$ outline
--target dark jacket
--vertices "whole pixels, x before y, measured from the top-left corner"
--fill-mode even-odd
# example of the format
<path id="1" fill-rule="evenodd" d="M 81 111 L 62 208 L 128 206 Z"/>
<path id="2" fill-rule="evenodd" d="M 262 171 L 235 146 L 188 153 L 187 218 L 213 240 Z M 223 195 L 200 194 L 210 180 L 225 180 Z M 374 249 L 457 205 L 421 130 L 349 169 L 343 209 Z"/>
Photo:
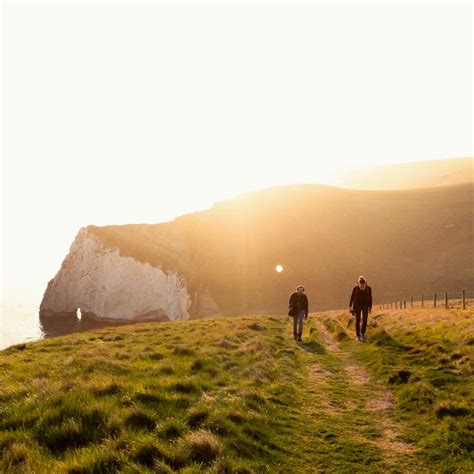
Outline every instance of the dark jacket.
<path id="1" fill-rule="evenodd" d="M 353 307 L 352 306 L 360 308 L 367 308 L 372 309 L 372 294 L 371 287 L 367 285 L 365 290 L 361 290 L 357 284 L 353 289 L 350 300 L 349 307 Z"/>
<path id="2" fill-rule="evenodd" d="M 289 306 L 294 307 L 298 312 L 301 308 L 305 310 L 305 316 L 307 316 L 309 311 L 308 310 L 308 300 L 307 295 L 303 293 L 299 294 L 298 292 L 295 292 L 291 294 L 289 301 Z"/>

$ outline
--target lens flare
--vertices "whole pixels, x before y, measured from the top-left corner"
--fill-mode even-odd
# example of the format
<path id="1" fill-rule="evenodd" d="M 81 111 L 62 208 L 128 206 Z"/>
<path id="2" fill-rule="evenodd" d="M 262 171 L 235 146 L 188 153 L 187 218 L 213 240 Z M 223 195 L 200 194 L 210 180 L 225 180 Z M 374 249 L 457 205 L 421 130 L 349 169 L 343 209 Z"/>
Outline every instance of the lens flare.
<path id="1" fill-rule="evenodd" d="M 275 267 L 276 272 L 281 273 L 283 270 L 283 266 L 279 264 Z"/>

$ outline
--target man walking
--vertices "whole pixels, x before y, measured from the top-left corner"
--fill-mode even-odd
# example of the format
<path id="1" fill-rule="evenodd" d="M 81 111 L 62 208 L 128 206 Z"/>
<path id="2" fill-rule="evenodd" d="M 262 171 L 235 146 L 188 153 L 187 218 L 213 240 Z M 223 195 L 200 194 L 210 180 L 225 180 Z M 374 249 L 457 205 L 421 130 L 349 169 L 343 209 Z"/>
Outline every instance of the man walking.
<path id="1" fill-rule="evenodd" d="M 367 285 L 365 277 L 361 276 L 358 279 L 358 284 L 353 288 L 350 300 L 349 307 L 350 312 L 355 315 L 356 321 L 356 339 L 359 341 L 365 341 L 368 315 L 371 311 L 372 305 L 372 294 L 371 287 Z M 362 316 L 362 329 L 361 326 L 361 314 Z"/>
<path id="2" fill-rule="evenodd" d="M 305 293 L 304 294 L 305 289 L 301 284 L 296 288 L 296 292 L 292 293 L 290 297 L 289 302 L 290 313 L 293 318 L 293 335 L 294 339 L 298 341 L 302 341 L 303 325 L 303 319 L 307 321 L 308 315 L 308 299 Z"/>

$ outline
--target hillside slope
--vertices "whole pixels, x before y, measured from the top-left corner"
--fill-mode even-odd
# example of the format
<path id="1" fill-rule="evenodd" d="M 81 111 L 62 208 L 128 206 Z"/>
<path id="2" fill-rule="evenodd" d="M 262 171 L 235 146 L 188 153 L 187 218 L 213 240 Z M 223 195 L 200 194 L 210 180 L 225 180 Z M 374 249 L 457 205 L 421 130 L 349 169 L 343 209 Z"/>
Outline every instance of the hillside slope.
<path id="1" fill-rule="evenodd" d="M 296 185 L 263 190 L 218 203 L 208 210 L 182 216 L 169 223 L 121 225 L 82 228 L 77 241 L 87 234 L 86 243 L 98 238 L 102 246 L 113 249 L 117 263 L 114 268 L 131 268 L 119 262 L 130 257 L 167 275 L 175 273 L 183 280 L 183 287 L 173 284 L 174 292 L 187 293 L 183 299 L 192 318 L 215 314 L 234 315 L 279 312 L 287 306 L 289 293 L 301 282 L 306 286 L 311 305 L 319 310 L 345 306 L 357 275 L 366 274 L 377 302 L 390 301 L 394 298 L 433 292 L 471 290 L 474 279 L 473 184 L 405 191 L 357 191 L 317 185 Z M 129 294 L 133 284 L 140 291 L 149 286 L 149 279 L 140 286 L 145 271 L 115 278 L 103 272 L 106 266 L 104 253 L 91 258 L 76 241 L 71 247 L 78 255 L 77 259 L 66 258 L 57 277 L 50 282 L 43 298 L 41 313 L 45 315 L 67 312 L 74 314 L 77 307 L 87 307 L 90 313 L 124 299 L 121 313 L 127 313 L 127 302 L 136 292 Z M 151 287 L 140 301 L 147 303 L 142 313 L 172 313 L 171 309 L 166 310 L 167 301 L 175 301 L 171 294 L 160 296 L 154 305 Z M 275 271 L 276 264 L 282 264 L 285 270 L 278 275 Z M 155 295 L 163 291 L 157 287 Z"/>
<path id="2" fill-rule="evenodd" d="M 348 172 L 341 180 L 340 185 L 347 188 L 371 190 L 410 189 L 452 185 L 473 182 L 474 176 L 474 157 L 465 157 L 467 158 L 446 159 L 414 162 L 398 164 L 366 167 Z"/>
<path id="3" fill-rule="evenodd" d="M 374 313 L 370 320 L 368 342 L 362 343 L 352 340 L 352 323 L 345 311 L 312 314 L 301 344 L 290 339 L 290 322 L 287 316 L 259 316 L 166 323 L 146 323 L 72 335 L 15 346 L 0 352 L 0 469 L 4 472 L 208 472 L 218 473 L 397 472 L 469 472 L 474 469 L 473 450 L 473 310 L 426 310 Z"/>

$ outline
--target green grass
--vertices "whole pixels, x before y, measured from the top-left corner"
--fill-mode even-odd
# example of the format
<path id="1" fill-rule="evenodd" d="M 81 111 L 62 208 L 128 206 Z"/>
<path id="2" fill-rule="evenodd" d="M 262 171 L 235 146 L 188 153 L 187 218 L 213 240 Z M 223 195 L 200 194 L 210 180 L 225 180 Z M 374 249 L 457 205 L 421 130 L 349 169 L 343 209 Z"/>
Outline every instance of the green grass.
<path id="1" fill-rule="evenodd" d="M 472 311 L 411 311 L 372 315 L 369 340 L 363 344 L 353 341 L 351 320 L 342 311 L 311 315 L 302 344 L 290 339 L 291 325 L 288 316 L 260 316 L 167 323 L 150 323 L 105 329 L 19 345 L 0 352 L 0 472 L 163 472 L 257 473 L 358 472 L 468 472 L 474 469 L 472 457 L 473 387 L 472 377 L 473 325 Z"/>

